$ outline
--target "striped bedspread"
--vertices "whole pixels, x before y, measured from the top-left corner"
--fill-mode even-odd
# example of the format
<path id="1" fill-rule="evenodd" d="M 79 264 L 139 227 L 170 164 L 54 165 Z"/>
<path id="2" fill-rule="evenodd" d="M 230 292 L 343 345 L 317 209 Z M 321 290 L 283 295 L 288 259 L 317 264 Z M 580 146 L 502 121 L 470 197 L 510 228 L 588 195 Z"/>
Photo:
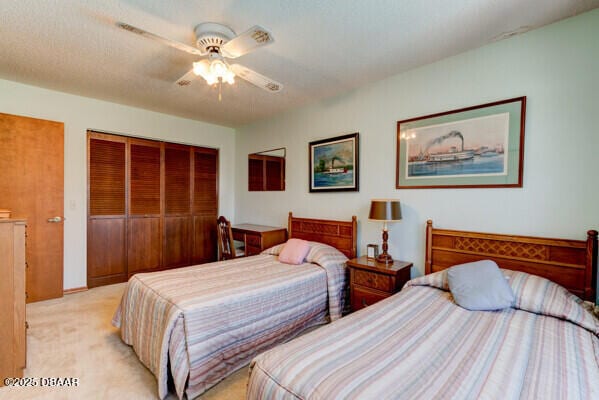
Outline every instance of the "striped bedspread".
<path id="1" fill-rule="evenodd" d="M 340 320 L 262 354 L 252 360 L 247 399 L 266 399 L 544 399 L 599 399 L 599 327 L 597 319 L 580 306 L 580 301 L 562 288 L 544 279 L 521 273 L 507 273 L 517 300 L 513 308 L 501 311 L 468 311 L 456 305 L 447 290 L 446 277 L 440 272 L 410 281 L 402 292 Z"/>
<path id="2" fill-rule="evenodd" d="M 159 397 L 164 398 L 168 392 L 167 381 L 170 372 L 178 396 L 192 398 L 202 393 L 225 377 L 246 364 L 260 352 L 289 339 L 311 326 L 339 318 L 344 305 L 343 294 L 328 292 L 333 288 L 345 288 L 345 264 L 329 252 L 320 256 L 320 264 L 311 263 L 292 265 L 280 263 L 276 256 L 267 254 L 167 271 L 134 275 L 130 280 L 113 320 L 114 325 L 121 328 L 121 337 L 125 343 L 132 345 L 142 363 L 152 371 L 158 380 Z M 338 301 L 328 314 L 330 298 Z"/>

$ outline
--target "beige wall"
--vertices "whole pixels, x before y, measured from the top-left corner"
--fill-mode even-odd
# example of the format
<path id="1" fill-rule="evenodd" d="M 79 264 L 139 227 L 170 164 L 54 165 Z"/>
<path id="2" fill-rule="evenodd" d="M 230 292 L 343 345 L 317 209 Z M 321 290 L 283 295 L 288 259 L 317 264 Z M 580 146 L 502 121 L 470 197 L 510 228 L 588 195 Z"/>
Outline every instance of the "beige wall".
<path id="1" fill-rule="evenodd" d="M 403 221 L 390 226 L 390 253 L 402 259 L 414 261 L 416 275 L 424 272 L 424 223 L 430 217 L 438 227 L 530 235 L 584 239 L 588 229 L 599 228 L 599 179 L 597 175 L 599 134 L 599 9 L 570 19 L 428 65 L 253 125 L 246 126 L 237 130 L 236 215 L 237 221 L 285 225 L 288 210 L 305 217 L 346 218 L 357 214 L 359 223 L 359 253 L 364 254 L 367 243 L 380 243 L 381 224 L 367 221 L 370 198 L 398 198 L 402 201 Z M 396 123 L 401 120 L 509 98 L 527 96 L 527 107 L 523 189 L 395 189 Z M 308 142 L 315 140 L 354 132 L 360 132 L 360 191 L 340 193 L 308 193 Z M 247 154 L 275 147 L 287 147 L 286 192 L 247 192 Z"/>
<path id="2" fill-rule="evenodd" d="M 86 131 L 90 129 L 189 144 L 202 145 L 220 149 L 220 180 L 219 184 L 220 198 L 219 211 L 226 215 L 234 215 L 234 177 L 235 133 L 233 129 L 215 125 L 88 98 L 48 90 L 4 80 L 0 80 L 0 112 L 65 122 L 65 177 L 64 198 L 65 202 L 64 251 L 64 289 L 86 286 L 86 209 L 87 205 L 86 148 Z"/>

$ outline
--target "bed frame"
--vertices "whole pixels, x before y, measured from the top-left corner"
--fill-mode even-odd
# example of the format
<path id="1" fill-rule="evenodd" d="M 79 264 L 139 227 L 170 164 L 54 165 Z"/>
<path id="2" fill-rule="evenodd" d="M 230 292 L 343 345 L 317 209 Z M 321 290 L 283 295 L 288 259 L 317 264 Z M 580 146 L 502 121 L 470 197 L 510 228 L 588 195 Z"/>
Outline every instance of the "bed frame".
<path id="1" fill-rule="evenodd" d="M 357 251 L 357 217 L 353 215 L 351 221 L 342 221 L 315 219 L 301 218 L 294 217 L 290 211 L 288 219 L 288 227 L 289 237 L 324 243 L 336 248 L 351 259 L 356 257 Z"/>
<path id="2" fill-rule="evenodd" d="M 502 268 L 521 271 L 545 277 L 563 286 L 582 299 L 594 302 L 597 278 L 597 241 L 598 233 L 595 229 L 587 231 L 587 240 L 570 240 L 462 231 L 433 228 L 432 221 L 428 219 L 426 229 L 426 247 L 425 274 L 441 271 L 454 265 L 485 259 L 493 260 Z"/>

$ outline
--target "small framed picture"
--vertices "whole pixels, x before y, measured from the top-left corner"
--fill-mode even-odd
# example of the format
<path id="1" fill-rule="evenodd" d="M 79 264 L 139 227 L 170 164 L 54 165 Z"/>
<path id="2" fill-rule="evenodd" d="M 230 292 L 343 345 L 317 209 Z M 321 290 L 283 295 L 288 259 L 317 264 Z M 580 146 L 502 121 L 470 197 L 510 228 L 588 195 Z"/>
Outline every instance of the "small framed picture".
<path id="1" fill-rule="evenodd" d="M 368 244 L 367 247 L 367 258 L 370 259 L 376 259 L 376 258 L 379 254 L 379 246 L 376 244 Z"/>
<path id="2" fill-rule="evenodd" d="M 347 135 L 341 136 L 310 142 L 309 147 L 310 183 L 309 192 L 315 192 L 348 191 L 359 191 L 359 132 Z"/>

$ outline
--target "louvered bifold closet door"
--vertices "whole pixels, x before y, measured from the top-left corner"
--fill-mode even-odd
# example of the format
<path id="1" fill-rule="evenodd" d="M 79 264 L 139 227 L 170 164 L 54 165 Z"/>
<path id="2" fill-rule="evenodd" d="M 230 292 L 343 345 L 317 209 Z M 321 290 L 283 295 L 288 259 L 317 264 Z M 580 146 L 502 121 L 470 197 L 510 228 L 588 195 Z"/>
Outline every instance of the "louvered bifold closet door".
<path id="1" fill-rule="evenodd" d="M 129 182 L 128 245 L 127 260 L 129 276 L 141 271 L 151 271 L 162 267 L 162 183 L 162 153 L 163 143 L 153 141 L 136 139 L 128 139 L 130 159 L 128 172 Z"/>
<path id="2" fill-rule="evenodd" d="M 218 150 L 93 132 L 88 132 L 88 200 L 88 286 L 92 287 L 125 281 L 134 274 L 215 261 L 217 254 L 216 221 L 218 213 Z"/>
<path id="3" fill-rule="evenodd" d="M 193 197 L 192 201 L 193 223 L 193 230 L 192 263 L 196 264 L 215 261 L 217 257 L 217 243 L 216 220 L 218 216 L 218 150 L 212 149 L 193 147 Z"/>
<path id="4" fill-rule="evenodd" d="M 163 248 L 163 265 L 168 268 L 190 265 L 191 260 L 191 228 L 192 224 L 191 201 L 191 178 L 192 174 L 191 165 L 191 146 L 179 145 L 166 143 L 164 153 L 165 185 L 165 206 Z"/>
<path id="5" fill-rule="evenodd" d="M 126 234 L 126 138 L 112 135 L 106 135 L 88 131 L 88 236 L 87 255 L 88 267 L 87 278 L 88 288 L 125 281 L 127 277 Z"/>

